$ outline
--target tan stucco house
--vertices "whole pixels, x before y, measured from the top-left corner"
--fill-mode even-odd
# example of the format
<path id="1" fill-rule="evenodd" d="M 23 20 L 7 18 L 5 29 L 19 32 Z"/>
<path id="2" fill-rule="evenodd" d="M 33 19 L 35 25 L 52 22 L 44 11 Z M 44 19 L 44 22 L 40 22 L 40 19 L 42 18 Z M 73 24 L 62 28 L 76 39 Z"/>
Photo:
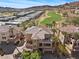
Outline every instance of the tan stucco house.
<path id="1" fill-rule="evenodd" d="M 51 37 L 53 33 L 49 28 L 45 28 L 34 26 L 31 27 L 26 29 L 24 33 L 25 33 L 26 43 L 26 48 L 33 49 L 33 50 L 38 49 L 42 51 L 43 52 L 48 52 L 46 51 L 50 52 L 48 51 L 53 52 L 54 51 L 53 42 L 51 38 Z"/>
<path id="2" fill-rule="evenodd" d="M 61 32 L 65 32 L 67 34 L 65 35 L 64 33 L 65 37 L 65 42 L 68 44 L 71 44 L 72 46 L 72 51 L 79 51 L 79 39 L 76 35 L 78 32 L 79 34 L 79 27 L 77 26 L 72 25 L 68 25 L 60 28 L 59 29 Z M 68 42 L 69 43 L 67 43 L 67 42 Z"/>
<path id="3" fill-rule="evenodd" d="M 17 33 L 18 35 L 21 31 L 21 28 L 16 26 L 2 25 L 4 26 L 0 26 L 0 43 L 3 42 L 8 42 L 6 43 L 10 42 L 14 42 L 16 39 L 15 40 Z M 18 39 L 17 38 L 17 40 L 18 40 Z"/>

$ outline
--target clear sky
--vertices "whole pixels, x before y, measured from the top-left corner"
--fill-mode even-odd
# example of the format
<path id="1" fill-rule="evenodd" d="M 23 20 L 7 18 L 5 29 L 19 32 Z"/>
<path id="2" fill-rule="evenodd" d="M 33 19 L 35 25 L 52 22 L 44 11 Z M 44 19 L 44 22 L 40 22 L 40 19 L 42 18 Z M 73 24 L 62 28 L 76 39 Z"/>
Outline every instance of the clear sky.
<path id="1" fill-rule="evenodd" d="M 7 7 L 20 8 L 24 8 L 33 6 L 46 5 L 53 5 L 51 6 L 56 5 L 63 4 L 69 2 L 79 1 L 79 0 L 0 0 L 0 6 Z"/>

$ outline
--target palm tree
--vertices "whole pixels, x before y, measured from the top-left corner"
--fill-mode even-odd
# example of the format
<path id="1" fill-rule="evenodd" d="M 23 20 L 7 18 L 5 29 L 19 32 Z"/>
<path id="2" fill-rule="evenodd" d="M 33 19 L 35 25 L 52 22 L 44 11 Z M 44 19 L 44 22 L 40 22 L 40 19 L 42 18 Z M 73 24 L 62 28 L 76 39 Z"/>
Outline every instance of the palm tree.
<path id="1" fill-rule="evenodd" d="M 56 25 L 56 22 L 54 20 L 52 23 L 53 27 L 57 26 Z"/>
<path id="2" fill-rule="evenodd" d="M 62 44 L 59 38 L 60 34 L 59 32 L 61 31 L 59 31 L 56 36 L 55 33 L 53 37 L 54 38 L 52 38 L 54 42 L 55 52 L 58 56 L 60 56 L 64 54 L 64 55 L 68 54 L 68 50 L 67 52 L 65 44 Z M 57 32 L 57 28 L 55 31 Z"/>
<path id="3" fill-rule="evenodd" d="M 22 22 L 21 25 L 23 28 L 24 31 L 26 28 L 26 22 Z"/>

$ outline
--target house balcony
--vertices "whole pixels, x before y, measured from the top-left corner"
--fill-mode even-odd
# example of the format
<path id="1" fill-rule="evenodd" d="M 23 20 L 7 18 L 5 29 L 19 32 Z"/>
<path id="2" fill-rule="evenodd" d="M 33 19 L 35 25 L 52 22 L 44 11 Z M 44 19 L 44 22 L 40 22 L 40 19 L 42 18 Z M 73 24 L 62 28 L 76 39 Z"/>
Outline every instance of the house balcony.
<path id="1" fill-rule="evenodd" d="M 52 40 L 40 40 L 39 43 L 52 43 Z"/>
<path id="2" fill-rule="evenodd" d="M 55 49 L 53 48 L 49 48 L 45 49 L 42 50 L 44 54 L 44 52 L 49 52 L 53 53 Z"/>
<path id="3" fill-rule="evenodd" d="M 52 43 L 39 43 L 39 48 L 53 48 L 53 47 Z"/>
<path id="4" fill-rule="evenodd" d="M 51 49 L 53 47 L 51 46 L 39 46 L 39 48 L 47 48 Z"/>

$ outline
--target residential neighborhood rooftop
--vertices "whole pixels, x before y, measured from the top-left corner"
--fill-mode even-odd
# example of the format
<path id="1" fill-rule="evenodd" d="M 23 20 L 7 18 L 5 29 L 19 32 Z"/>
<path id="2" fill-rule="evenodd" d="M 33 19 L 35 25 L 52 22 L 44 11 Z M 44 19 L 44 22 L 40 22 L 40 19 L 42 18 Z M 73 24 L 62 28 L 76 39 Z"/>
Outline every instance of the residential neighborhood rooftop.
<path id="1" fill-rule="evenodd" d="M 47 29 L 35 26 L 33 26 L 31 27 L 26 29 L 24 33 L 27 34 L 32 34 L 32 37 L 30 38 L 35 39 L 45 39 L 45 34 L 53 34 L 53 32 L 49 29 L 45 28 Z"/>
<path id="2" fill-rule="evenodd" d="M 79 27 L 72 25 L 69 25 L 59 28 L 59 30 L 64 32 L 71 33 L 75 33 L 79 32 Z"/>

